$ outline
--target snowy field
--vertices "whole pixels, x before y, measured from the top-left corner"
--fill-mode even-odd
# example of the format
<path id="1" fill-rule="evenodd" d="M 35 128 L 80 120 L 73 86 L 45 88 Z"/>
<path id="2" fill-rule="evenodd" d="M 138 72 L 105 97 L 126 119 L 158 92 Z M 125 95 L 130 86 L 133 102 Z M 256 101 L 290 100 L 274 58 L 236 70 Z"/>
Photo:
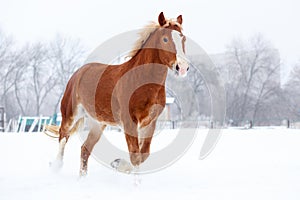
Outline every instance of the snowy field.
<path id="1" fill-rule="evenodd" d="M 233 129 L 223 129 L 221 138 L 212 153 L 202 161 L 198 159 L 201 146 L 208 130 L 199 130 L 197 137 L 191 147 L 181 159 L 169 167 L 159 172 L 139 176 L 140 185 L 133 184 L 138 177 L 117 172 L 102 165 L 91 157 L 89 164 L 89 173 L 87 177 L 79 179 L 79 173 L 80 141 L 78 136 L 73 136 L 69 141 L 66 147 L 64 165 L 61 171 L 55 173 L 50 170 L 49 163 L 56 155 L 58 146 L 57 141 L 52 139 L 41 133 L 0 133 L 0 156 L 1 160 L 0 171 L 0 200 L 20 199 L 24 200 L 59 199 L 79 199 L 120 199 L 197 199 L 201 200 L 216 199 L 220 200 L 228 199 L 232 200 L 277 199 L 300 200 L 300 130 L 276 127 L 272 128 L 256 128 L 251 130 Z M 173 138 L 172 131 L 165 131 L 160 133 L 153 141 L 153 148 L 160 148 L 158 144 L 166 144 Z M 119 134 L 115 133 L 111 139 L 117 138 L 124 148 L 125 138 Z M 109 131 L 104 134 L 109 135 Z"/>

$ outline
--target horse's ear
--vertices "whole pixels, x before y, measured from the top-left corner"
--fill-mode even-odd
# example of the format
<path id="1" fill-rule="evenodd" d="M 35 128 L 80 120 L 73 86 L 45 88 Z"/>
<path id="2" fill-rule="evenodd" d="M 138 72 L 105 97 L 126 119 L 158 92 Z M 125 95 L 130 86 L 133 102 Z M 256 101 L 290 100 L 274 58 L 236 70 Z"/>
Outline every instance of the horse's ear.
<path id="1" fill-rule="evenodd" d="M 177 18 L 177 22 L 180 24 L 182 24 L 182 15 L 179 15 Z"/>
<path id="2" fill-rule="evenodd" d="M 166 20 L 164 16 L 163 12 L 161 12 L 158 17 L 158 21 L 160 25 L 161 26 L 162 26 L 166 24 Z"/>

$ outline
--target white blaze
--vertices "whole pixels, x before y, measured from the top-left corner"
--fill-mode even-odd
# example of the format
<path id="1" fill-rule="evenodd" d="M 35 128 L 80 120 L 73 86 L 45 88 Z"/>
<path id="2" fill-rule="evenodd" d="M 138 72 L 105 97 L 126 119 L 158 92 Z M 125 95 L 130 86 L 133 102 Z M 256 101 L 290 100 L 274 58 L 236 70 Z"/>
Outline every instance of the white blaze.
<path id="1" fill-rule="evenodd" d="M 176 57 L 177 63 L 174 65 L 178 64 L 179 68 L 180 68 L 178 72 L 180 76 L 186 76 L 187 73 L 188 65 L 187 59 L 183 50 L 183 46 L 182 39 L 183 39 L 179 32 L 174 30 L 172 32 L 173 43 L 174 42 L 176 50 Z"/>

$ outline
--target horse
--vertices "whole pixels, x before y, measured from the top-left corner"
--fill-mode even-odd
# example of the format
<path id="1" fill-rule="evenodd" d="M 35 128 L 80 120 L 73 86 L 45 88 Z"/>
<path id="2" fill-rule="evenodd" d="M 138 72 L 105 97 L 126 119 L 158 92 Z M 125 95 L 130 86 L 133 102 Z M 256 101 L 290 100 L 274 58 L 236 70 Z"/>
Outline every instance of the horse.
<path id="1" fill-rule="evenodd" d="M 56 132 L 59 136 L 59 151 L 56 159 L 62 162 L 64 153 L 65 146 L 71 134 L 75 133 L 83 124 L 85 119 L 87 119 L 89 130 L 87 138 L 81 147 L 80 176 L 84 176 L 87 174 L 89 157 L 95 145 L 99 140 L 104 130 L 107 125 L 121 127 L 124 131 L 130 157 L 131 166 L 137 167 L 143 163 L 150 155 L 150 145 L 155 130 L 157 119 L 164 109 L 166 101 L 165 82 L 169 69 L 175 72 L 175 75 L 183 77 L 187 75 L 189 67 L 185 53 L 185 37 L 182 32 L 182 14 L 175 19 L 166 19 L 162 11 L 158 17 L 158 22 L 152 22 L 141 31 L 140 37 L 136 42 L 133 49 L 129 54 L 131 58 L 122 64 L 114 65 L 95 63 L 89 63 L 84 65 L 75 72 L 68 81 L 61 103 L 61 111 L 62 119 L 61 124 L 56 131 L 50 128 L 49 131 Z"/>

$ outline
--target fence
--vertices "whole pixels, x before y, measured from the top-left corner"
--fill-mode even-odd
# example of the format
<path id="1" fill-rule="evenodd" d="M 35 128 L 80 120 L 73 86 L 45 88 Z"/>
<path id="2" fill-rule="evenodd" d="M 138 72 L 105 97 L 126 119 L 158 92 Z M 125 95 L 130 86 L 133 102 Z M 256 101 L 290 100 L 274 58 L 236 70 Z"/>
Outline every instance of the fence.
<path id="1" fill-rule="evenodd" d="M 24 117 L 19 116 L 18 120 L 10 120 L 5 130 L 7 132 L 30 132 L 28 133 L 35 132 L 44 131 L 44 125 L 53 123 L 52 122 L 52 118 L 50 117 L 46 117 L 42 116 L 38 117 L 22 116 Z"/>
<path id="2" fill-rule="evenodd" d="M 192 120 L 176 121 L 168 121 L 158 120 L 157 123 L 156 128 L 159 129 L 170 129 L 187 128 L 213 128 L 213 122 L 209 121 L 196 121 Z"/>
<path id="3" fill-rule="evenodd" d="M 30 132 L 28 133 L 35 132 L 44 131 L 44 125 L 49 124 L 53 124 L 55 121 L 58 126 L 62 117 L 58 116 L 56 120 L 55 117 L 46 117 L 42 116 L 38 117 L 32 117 L 26 116 L 22 117 L 20 116 L 18 120 L 10 120 L 4 132 Z M 218 123 L 212 121 L 206 120 L 190 120 L 176 121 L 162 120 L 158 120 L 156 126 L 157 130 L 169 129 L 200 128 L 206 129 L 207 128 L 214 128 L 221 127 Z M 290 128 L 300 129 L 300 122 L 298 121 L 282 120 L 282 124 L 279 126 Z M 253 124 L 250 122 L 244 123 L 243 127 L 247 129 L 252 128 Z M 105 129 L 109 131 L 113 130 L 117 130 L 121 131 L 121 128 L 109 126 Z M 222 127 L 229 127 L 234 125 L 228 124 Z"/>

